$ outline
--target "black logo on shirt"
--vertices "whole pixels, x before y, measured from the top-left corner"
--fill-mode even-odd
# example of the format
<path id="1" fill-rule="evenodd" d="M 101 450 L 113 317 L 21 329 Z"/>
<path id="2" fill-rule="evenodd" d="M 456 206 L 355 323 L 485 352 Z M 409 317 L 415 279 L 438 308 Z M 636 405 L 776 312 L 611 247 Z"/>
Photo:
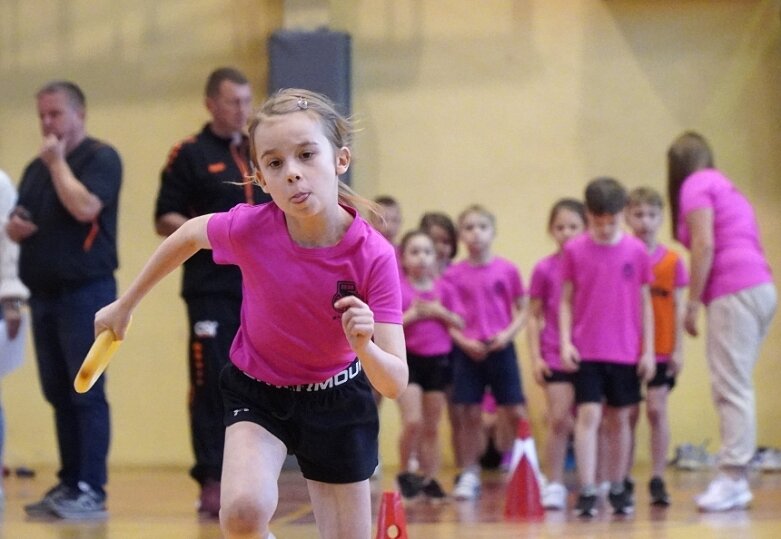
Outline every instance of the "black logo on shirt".
<path id="1" fill-rule="evenodd" d="M 332 299 L 332 305 L 340 299 L 345 297 L 352 296 L 357 297 L 363 301 L 363 298 L 358 294 L 357 289 L 357 284 L 353 281 L 337 281 L 337 290 Z M 336 306 L 334 309 L 341 313 L 343 310 L 336 309 Z"/>

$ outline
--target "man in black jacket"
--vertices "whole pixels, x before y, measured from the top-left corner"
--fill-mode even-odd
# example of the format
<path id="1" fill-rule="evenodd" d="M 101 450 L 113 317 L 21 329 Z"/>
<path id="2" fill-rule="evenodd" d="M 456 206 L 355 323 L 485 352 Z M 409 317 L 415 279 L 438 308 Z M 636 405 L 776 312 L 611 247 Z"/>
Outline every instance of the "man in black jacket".
<path id="1" fill-rule="evenodd" d="M 225 67 L 214 70 L 208 78 L 205 91 L 205 104 L 212 118 L 199 133 L 184 140 L 173 147 L 162 173 L 155 213 L 156 231 L 163 236 L 170 235 L 187 220 L 195 216 L 228 210 L 237 204 L 266 202 L 271 199 L 256 186 L 246 182 L 249 173 L 248 138 L 244 131 L 251 112 L 252 92 L 247 78 L 235 68 Z M 196 461 L 190 475 L 201 485 L 199 512 L 208 516 L 218 517 L 221 472 L 224 440 L 223 407 L 218 385 L 219 372 L 229 360 L 229 349 L 239 325 L 241 297 L 241 274 L 237 267 L 214 264 L 210 251 L 201 251 L 185 262 L 181 294 L 187 305 L 190 334 L 189 351 L 191 439 Z"/>

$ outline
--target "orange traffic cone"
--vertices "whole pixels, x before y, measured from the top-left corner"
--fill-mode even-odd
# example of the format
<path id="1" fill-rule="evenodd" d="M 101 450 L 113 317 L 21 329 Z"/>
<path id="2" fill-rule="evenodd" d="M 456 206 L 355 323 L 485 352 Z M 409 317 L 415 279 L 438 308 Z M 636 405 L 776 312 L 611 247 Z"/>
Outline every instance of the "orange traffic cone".
<path id="1" fill-rule="evenodd" d="M 376 539 L 409 539 L 407 532 L 406 519 L 403 505 L 400 494 L 395 491 L 383 492 L 379 509 Z"/>
<path id="2" fill-rule="evenodd" d="M 536 519 L 544 516 L 544 510 L 541 503 L 538 461 L 528 421 L 521 419 L 518 431 L 518 438 L 514 444 L 511 465 L 511 479 L 508 485 L 505 506 L 505 519 Z"/>

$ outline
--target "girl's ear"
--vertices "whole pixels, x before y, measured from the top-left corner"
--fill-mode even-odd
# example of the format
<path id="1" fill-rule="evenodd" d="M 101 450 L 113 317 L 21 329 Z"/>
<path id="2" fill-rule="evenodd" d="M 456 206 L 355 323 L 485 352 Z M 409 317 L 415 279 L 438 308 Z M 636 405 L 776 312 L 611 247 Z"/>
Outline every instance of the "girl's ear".
<path id="1" fill-rule="evenodd" d="M 254 181 L 259 185 L 261 189 L 264 193 L 268 194 L 268 191 L 267 184 L 260 171 L 255 169 L 254 174 Z"/>
<path id="2" fill-rule="evenodd" d="M 337 151 L 336 160 L 336 169 L 337 175 L 342 175 L 348 171 L 351 160 L 351 152 L 347 146 L 341 148 Z"/>

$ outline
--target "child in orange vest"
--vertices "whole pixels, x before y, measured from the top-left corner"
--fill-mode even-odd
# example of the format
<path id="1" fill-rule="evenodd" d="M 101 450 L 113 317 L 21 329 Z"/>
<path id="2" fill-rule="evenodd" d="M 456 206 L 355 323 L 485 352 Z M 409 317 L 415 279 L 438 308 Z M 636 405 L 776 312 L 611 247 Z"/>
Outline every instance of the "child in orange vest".
<path id="1" fill-rule="evenodd" d="M 646 399 L 646 414 L 650 425 L 652 470 L 649 485 L 652 506 L 669 506 L 670 500 L 663 479 L 670 437 L 667 407 L 668 394 L 675 384 L 675 378 L 680 372 L 683 364 L 682 349 L 682 327 L 685 303 L 681 298 L 688 281 L 688 275 L 681 257 L 657 241 L 657 235 L 662 223 L 663 200 L 659 193 L 650 188 L 642 187 L 631 191 L 626 212 L 626 220 L 635 235 L 645 243 L 652 261 L 654 279 L 651 288 L 655 334 L 656 376 L 647 384 Z M 631 414 L 632 432 L 638 420 L 639 411 L 637 405 Z M 628 472 L 625 483 L 632 484 Z"/>

